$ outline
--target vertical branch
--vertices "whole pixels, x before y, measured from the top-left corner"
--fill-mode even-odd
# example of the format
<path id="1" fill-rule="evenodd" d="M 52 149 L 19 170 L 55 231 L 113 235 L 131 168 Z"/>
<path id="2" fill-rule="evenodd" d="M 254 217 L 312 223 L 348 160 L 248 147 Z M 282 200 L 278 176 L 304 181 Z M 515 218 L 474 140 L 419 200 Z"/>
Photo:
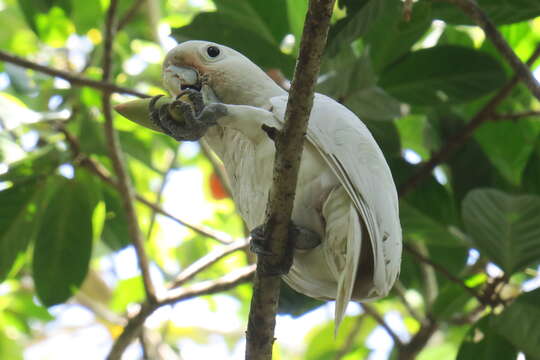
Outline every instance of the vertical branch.
<path id="1" fill-rule="evenodd" d="M 119 142 L 118 137 L 113 125 L 113 119 L 111 105 L 111 93 L 105 90 L 102 95 L 103 113 L 105 118 L 104 129 L 110 157 L 118 179 L 119 190 L 122 197 L 123 205 L 126 211 L 129 233 L 137 255 L 138 262 L 143 278 L 146 294 L 150 302 L 155 302 L 155 294 L 153 285 L 150 278 L 148 260 L 144 248 L 143 239 L 138 225 L 136 212 L 134 205 L 134 191 L 122 155 L 122 151 Z M 103 69 L 103 74 L 102 81 L 107 82 L 110 80 L 112 72 L 112 48 L 115 31 L 115 16 L 118 0 L 111 0 L 106 19 L 105 30 Z"/>
<path id="2" fill-rule="evenodd" d="M 246 359 L 267 360 L 272 359 L 272 347 L 274 339 L 275 318 L 279 296 L 280 276 L 272 274 L 272 270 L 283 264 L 288 252 L 287 238 L 294 200 L 298 173 L 307 125 L 313 101 L 314 89 L 320 66 L 320 59 L 325 47 L 330 20 L 335 0 L 310 0 L 306 17 L 298 59 L 286 109 L 284 129 L 277 135 L 273 184 L 269 197 L 266 220 L 265 235 L 270 242 L 268 246 L 273 256 L 259 256 L 254 282 L 253 295 L 250 310 L 247 333 Z"/>

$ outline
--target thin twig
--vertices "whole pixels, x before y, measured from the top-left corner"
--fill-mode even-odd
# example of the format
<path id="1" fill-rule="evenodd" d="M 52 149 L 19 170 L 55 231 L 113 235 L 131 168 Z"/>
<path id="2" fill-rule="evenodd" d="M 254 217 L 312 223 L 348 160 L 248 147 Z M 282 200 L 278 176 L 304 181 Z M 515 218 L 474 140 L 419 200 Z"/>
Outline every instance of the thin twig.
<path id="1" fill-rule="evenodd" d="M 403 346 L 403 343 L 399 337 L 389 326 L 384 319 L 378 312 L 375 308 L 370 305 L 366 303 L 359 304 L 367 314 L 374 318 L 375 321 L 381 325 L 392 339 L 394 343 L 398 348 Z"/>
<path id="2" fill-rule="evenodd" d="M 202 225 L 195 225 L 180 219 L 157 205 L 138 194 L 135 194 L 135 199 L 156 212 L 166 217 L 167 217 L 181 225 L 186 227 L 199 234 L 213 239 L 223 244 L 229 244 L 232 242 L 232 238 L 226 234 Z M 105 182 L 114 187 L 119 188 L 120 186 L 117 180 L 113 179 L 106 168 L 95 160 L 82 155 L 79 158 L 80 164 L 85 167 Z"/>
<path id="3" fill-rule="evenodd" d="M 99 81 L 86 78 L 67 71 L 55 69 L 29 61 L 25 59 L 8 53 L 4 51 L 0 50 L 0 61 L 11 63 L 19 66 L 53 76 L 61 78 L 69 82 L 70 84 L 78 86 L 85 86 L 97 89 L 103 91 L 118 93 L 127 94 L 142 98 L 150 97 L 148 95 L 134 90 L 118 86 L 107 81 Z"/>
<path id="4" fill-rule="evenodd" d="M 162 180 L 158 189 L 156 193 L 156 198 L 154 204 L 158 207 L 160 206 L 162 195 L 164 191 L 168 181 L 169 174 L 173 170 L 177 160 L 179 151 L 179 147 L 176 147 L 167 167 L 165 171 L 162 176 Z M 156 222 L 157 215 L 157 211 L 152 209 L 152 211 L 146 237 L 148 239 L 150 239 L 153 231 L 155 227 L 154 226 Z"/>
<path id="5" fill-rule="evenodd" d="M 273 256 L 258 256 L 256 272 L 247 330 L 246 360 L 270 360 L 272 356 L 272 349 L 274 338 L 275 318 L 281 281 L 280 276 L 269 274 L 284 261 L 288 250 L 287 238 L 297 183 L 298 171 L 304 143 L 304 137 L 313 101 L 315 83 L 319 72 L 321 58 L 325 45 L 332 12 L 335 0 L 311 0 L 305 21 L 298 60 L 288 99 L 283 128 L 275 140 L 276 152 L 274 164 L 274 180 L 270 192 L 265 225 L 265 235 L 269 243 L 269 250 Z"/>
<path id="6" fill-rule="evenodd" d="M 343 345 L 335 355 L 334 360 L 340 360 L 344 358 L 352 349 L 356 342 L 356 338 L 360 332 L 360 331 L 364 322 L 365 316 L 363 314 L 356 317 L 355 321 L 352 328 L 348 334 Z"/>
<path id="7" fill-rule="evenodd" d="M 496 113 L 492 115 L 491 121 L 495 122 L 509 120 L 514 121 L 530 117 L 540 117 L 540 111 L 536 111 L 530 110 L 532 111 L 527 111 L 516 113 Z"/>
<path id="8" fill-rule="evenodd" d="M 461 8 L 463 12 L 467 14 L 478 26 L 482 28 L 487 38 L 489 38 L 502 56 L 506 59 L 509 64 L 514 70 L 519 79 L 526 85 L 534 96 L 540 101 L 540 84 L 529 69 L 519 58 L 498 30 L 496 26 L 481 8 L 480 8 L 475 0 L 443 0 L 454 4 Z"/>
<path id="9" fill-rule="evenodd" d="M 137 216 L 134 205 L 134 193 L 133 188 L 124 160 L 117 133 L 114 128 L 112 111 L 111 106 L 111 92 L 105 91 L 102 96 L 103 112 L 105 120 L 104 125 L 107 146 L 109 150 L 109 154 L 118 180 L 119 190 L 124 208 L 126 212 L 129 233 L 136 253 L 139 267 L 141 271 L 147 298 L 151 303 L 156 301 L 155 290 L 150 277 L 149 262 L 144 247 L 144 241 L 138 223 Z M 111 0 L 106 17 L 103 62 L 103 81 L 108 82 L 112 74 L 112 47 L 114 39 L 115 27 L 114 23 L 117 4 L 117 0 Z"/>
<path id="10" fill-rule="evenodd" d="M 247 239 L 241 239 L 222 247 L 203 256 L 183 270 L 168 287 L 170 289 L 179 287 L 207 268 L 229 254 L 244 248 L 250 243 Z"/>
<path id="11" fill-rule="evenodd" d="M 226 192 L 228 196 L 232 198 L 232 194 L 231 185 L 223 165 L 206 142 L 203 140 L 199 142 L 202 151 L 205 156 L 210 162 L 221 184 Z"/>
<path id="12" fill-rule="evenodd" d="M 459 278 L 442 266 L 434 262 L 421 254 L 412 247 L 408 243 L 404 243 L 403 248 L 407 250 L 411 254 L 419 260 L 424 263 L 428 264 L 443 275 L 453 282 L 459 285 L 467 292 L 477 299 L 480 303 L 484 303 L 484 298 L 473 289 L 469 287 Z"/>
<path id="13" fill-rule="evenodd" d="M 127 346 L 137 337 L 145 321 L 155 310 L 164 305 L 171 304 L 201 296 L 213 294 L 231 289 L 241 284 L 251 280 L 255 271 L 255 266 L 251 265 L 234 271 L 218 279 L 202 282 L 174 290 L 164 299 L 155 303 L 144 302 L 141 306 L 140 312 L 129 320 L 122 333 L 116 340 L 106 360 L 116 360 L 120 359 Z"/>
<path id="14" fill-rule="evenodd" d="M 414 308 L 409 302 L 406 297 L 405 292 L 406 290 L 401 281 L 397 280 L 394 285 L 393 289 L 394 291 L 400 299 L 409 314 L 417 321 L 422 324 L 425 320 L 424 316 L 414 309 Z"/>
<path id="15" fill-rule="evenodd" d="M 438 324 L 432 318 L 428 318 L 426 323 L 422 325 L 420 329 L 413 337 L 410 342 L 398 349 L 398 360 L 411 360 L 415 359 L 417 354 L 421 351 L 438 328 Z"/>
<path id="16" fill-rule="evenodd" d="M 469 123 L 462 128 L 460 132 L 449 138 L 444 146 L 432 155 L 429 161 L 423 164 L 416 173 L 399 186 L 398 191 L 400 199 L 413 190 L 424 180 L 431 174 L 435 167 L 447 160 L 451 155 L 469 139 L 477 128 L 485 122 L 490 120 L 496 108 L 511 92 L 513 88 L 517 85 L 519 78 L 515 75 L 511 80 L 494 95 L 490 100 L 472 119 Z M 539 44 L 527 62 L 528 67 L 532 65 L 540 55 L 540 46 Z"/>
<path id="17" fill-rule="evenodd" d="M 120 19 L 117 24 L 116 31 L 119 31 L 123 29 L 133 18 L 134 17 L 141 6 L 145 1 L 146 0 L 136 0 Z"/>

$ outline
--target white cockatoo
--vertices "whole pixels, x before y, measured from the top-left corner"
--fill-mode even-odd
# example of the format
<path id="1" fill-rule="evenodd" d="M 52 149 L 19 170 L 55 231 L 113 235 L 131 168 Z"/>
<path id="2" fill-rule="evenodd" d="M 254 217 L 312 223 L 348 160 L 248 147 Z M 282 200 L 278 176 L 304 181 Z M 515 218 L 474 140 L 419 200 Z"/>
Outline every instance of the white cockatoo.
<path id="1" fill-rule="evenodd" d="M 354 113 L 327 96 L 315 94 L 307 130 L 292 217 L 296 236 L 292 267 L 282 278 L 296 291 L 317 299 L 336 300 L 335 317 L 337 330 L 350 300 L 364 301 L 376 299 L 388 294 L 399 273 L 402 248 L 402 238 L 398 209 L 398 198 L 390 170 L 380 149 L 367 128 Z M 239 212 L 250 230 L 256 229 L 265 221 L 265 211 L 272 180 L 275 145 L 267 129 L 282 129 L 289 94 L 274 82 L 266 73 L 239 52 L 219 44 L 203 41 L 187 41 L 170 50 L 163 63 L 163 80 L 165 86 L 174 97 L 188 92 L 192 103 L 178 100 L 168 107 L 152 110 L 153 121 L 166 133 L 179 140 L 201 140 L 206 142 L 222 160 L 230 180 L 232 195 Z M 183 114 L 184 121 L 179 123 L 168 114 L 172 106 Z M 254 248 L 261 250 L 260 244 Z"/>

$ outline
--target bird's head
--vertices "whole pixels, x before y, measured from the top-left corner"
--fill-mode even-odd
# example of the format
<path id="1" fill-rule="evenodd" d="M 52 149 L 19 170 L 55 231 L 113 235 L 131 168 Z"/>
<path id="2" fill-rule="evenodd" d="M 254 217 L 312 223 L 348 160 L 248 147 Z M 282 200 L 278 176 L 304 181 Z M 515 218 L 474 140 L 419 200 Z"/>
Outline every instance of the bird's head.
<path id="1" fill-rule="evenodd" d="M 185 89 L 190 87 L 200 91 L 203 85 L 208 85 L 221 102 L 229 104 L 239 104 L 255 106 L 265 106 L 271 97 L 285 93 L 266 73 L 242 54 L 223 45 L 205 41 L 188 41 L 178 45 L 169 51 L 163 63 L 163 84 L 173 96 Z"/>

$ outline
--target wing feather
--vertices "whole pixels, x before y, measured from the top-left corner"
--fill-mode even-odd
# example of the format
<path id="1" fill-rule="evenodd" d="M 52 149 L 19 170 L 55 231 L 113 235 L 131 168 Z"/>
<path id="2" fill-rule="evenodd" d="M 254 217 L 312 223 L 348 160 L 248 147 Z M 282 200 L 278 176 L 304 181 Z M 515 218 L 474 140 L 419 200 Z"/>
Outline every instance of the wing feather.
<path id="1" fill-rule="evenodd" d="M 314 145 L 328 165 L 336 175 L 350 198 L 359 217 L 365 224 L 373 250 L 374 268 L 374 288 L 369 298 L 387 295 L 399 273 L 402 246 L 397 194 L 390 170 L 380 149 L 368 129 L 354 113 L 332 99 L 316 93 L 306 136 L 307 140 Z M 270 100 L 277 118 L 283 120 L 288 96 L 278 96 Z M 360 258 L 360 246 L 350 243 L 347 256 Z M 349 234 L 360 232 L 360 222 L 355 225 L 352 221 L 349 227 Z M 356 236 L 349 236 L 349 240 L 354 240 Z"/>

